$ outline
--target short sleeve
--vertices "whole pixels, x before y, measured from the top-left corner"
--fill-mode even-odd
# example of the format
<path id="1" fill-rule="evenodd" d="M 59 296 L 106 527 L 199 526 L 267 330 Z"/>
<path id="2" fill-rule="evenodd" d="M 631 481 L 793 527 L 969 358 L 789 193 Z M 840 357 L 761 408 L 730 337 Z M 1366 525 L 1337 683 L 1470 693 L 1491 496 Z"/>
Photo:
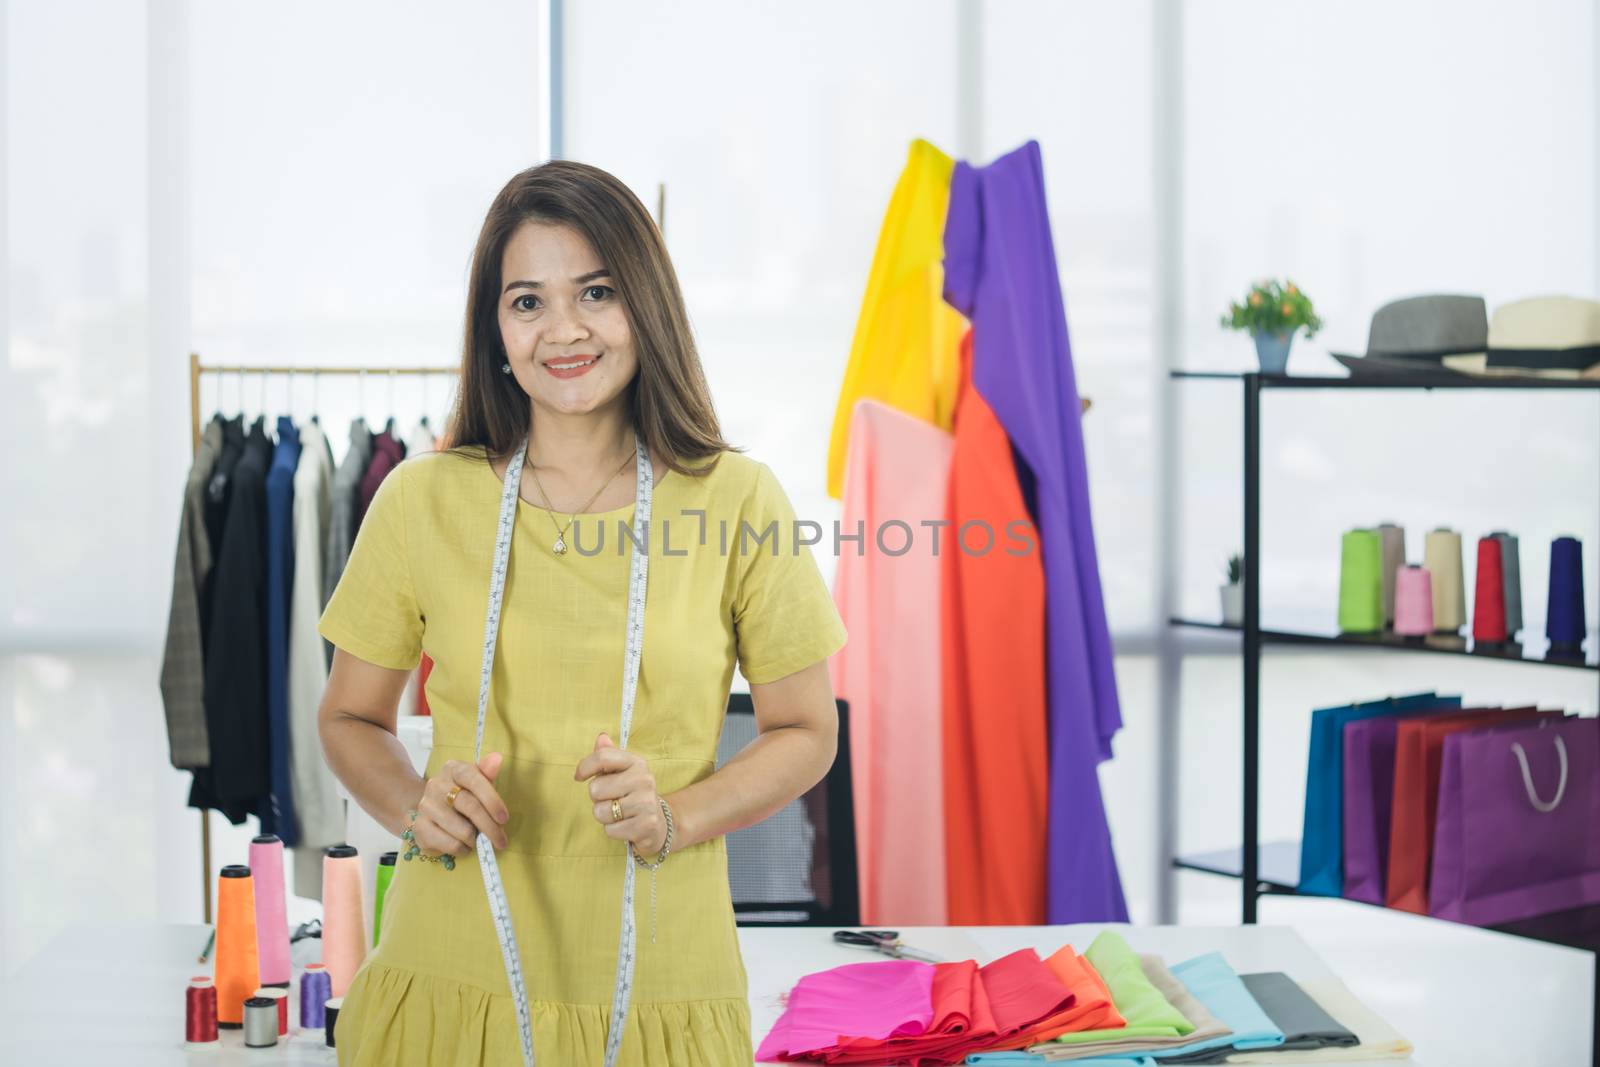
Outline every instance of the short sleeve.
<path id="1" fill-rule="evenodd" d="M 738 585 L 732 606 L 737 658 L 742 675 L 751 683 L 760 684 L 774 681 L 828 658 L 844 646 L 847 632 L 808 544 L 802 544 L 791 503 L 768 467 L 759 463 L 753 488 L 745 503 L 738 530 L 732 531 L 732 549 L 737 556 Z"/>
<path id="2" fill-rule="evenodd" d="M 404 470 L 398 467 L 382 481 L 359 528 L 347 564 L 321 618 L 317 631 L 328 641 L 363 660 L 386 668 L 408 670 L 419 663 L 424 622 L 416 599 L 408 553 Z"/>

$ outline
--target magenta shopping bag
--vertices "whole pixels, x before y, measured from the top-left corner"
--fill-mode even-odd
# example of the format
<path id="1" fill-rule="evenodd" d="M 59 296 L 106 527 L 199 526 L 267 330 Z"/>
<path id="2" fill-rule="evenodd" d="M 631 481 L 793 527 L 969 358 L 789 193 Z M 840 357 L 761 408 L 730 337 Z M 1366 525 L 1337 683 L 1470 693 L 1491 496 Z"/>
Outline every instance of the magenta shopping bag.
<path id="1" fill-rule="evenodd" d="M 1435 916 L 1480 925 L 1496 924 L 1600 902 L 1600 756 L 1600 719 L 1556 718 L 1452 734 L 1444 742 L 1428 909 Z"/>

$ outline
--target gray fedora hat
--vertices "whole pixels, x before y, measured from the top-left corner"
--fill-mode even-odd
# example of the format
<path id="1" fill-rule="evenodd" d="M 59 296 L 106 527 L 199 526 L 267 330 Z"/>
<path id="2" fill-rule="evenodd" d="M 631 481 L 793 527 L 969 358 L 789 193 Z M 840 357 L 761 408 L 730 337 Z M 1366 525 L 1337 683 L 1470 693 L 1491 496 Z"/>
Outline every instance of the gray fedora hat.
<path id="1" fill-rule="evenodd" d="M 1463 359 L 1481 359 L 1487 348 L 1488 321 L 1485 301 L 1481 296 L 1432 294 L 1391 301 L 1378 309 L 1371 318 L 1367 353 L 1361 355 L 1330 353 L 1356 377 L 1409 375 L 1456 376 L 1458 372 L 1447 364 Z"/>

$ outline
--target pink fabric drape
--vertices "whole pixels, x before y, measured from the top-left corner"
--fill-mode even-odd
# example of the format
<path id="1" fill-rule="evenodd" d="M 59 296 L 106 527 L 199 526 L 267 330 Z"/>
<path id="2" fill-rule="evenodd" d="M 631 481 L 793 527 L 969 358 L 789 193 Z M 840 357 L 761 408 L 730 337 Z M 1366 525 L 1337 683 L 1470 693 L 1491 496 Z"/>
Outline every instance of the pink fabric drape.
<path id="1" fill-rule="evenodd" d="M 922 525 L 945 520 L 954 438 L 943 430 L 874 401 L 860 401 L 852 413 L 834 596 L 851 641 L 829 661 L 835 694 L 848 701 L 862 922 L 874 925 L 943 925 L 947 920 L 941 733 L 941 567 L 933 545 L 937 532 L 939 553 L 956 549 L 948 529 Z M 841 539 L 861 533 L 860 542 Z"/>

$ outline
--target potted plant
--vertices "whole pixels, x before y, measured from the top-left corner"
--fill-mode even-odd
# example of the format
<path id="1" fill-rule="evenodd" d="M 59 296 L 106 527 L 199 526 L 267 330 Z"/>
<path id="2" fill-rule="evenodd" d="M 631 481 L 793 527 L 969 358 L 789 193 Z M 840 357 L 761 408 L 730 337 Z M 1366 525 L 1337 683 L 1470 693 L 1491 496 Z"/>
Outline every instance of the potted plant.
<path id="1" fill-rule="evenodd" d="M 1279 281 L 1261 281 L 1254 284 L 1241 302 L 1232 303 L 1220 321 L 1224 328 L 1248 331 L 1255 340 L 1261 372 L 1269 374 L 1284 374 L 1291 342 L 1296 331 L 1303 327 L 1309 339 L 1324 325 L 1316 314 L 1311 300 L 1290 280 Z"/>
<path id="2" fill-rule="evenodd" d="M 1225 571 L 1228 582 L 1220 588 L 1222 612 L 1223 625 L 1242 626 L 1243 612 L 1242 555 L 1234 554 L 1228 559 Z"/>

